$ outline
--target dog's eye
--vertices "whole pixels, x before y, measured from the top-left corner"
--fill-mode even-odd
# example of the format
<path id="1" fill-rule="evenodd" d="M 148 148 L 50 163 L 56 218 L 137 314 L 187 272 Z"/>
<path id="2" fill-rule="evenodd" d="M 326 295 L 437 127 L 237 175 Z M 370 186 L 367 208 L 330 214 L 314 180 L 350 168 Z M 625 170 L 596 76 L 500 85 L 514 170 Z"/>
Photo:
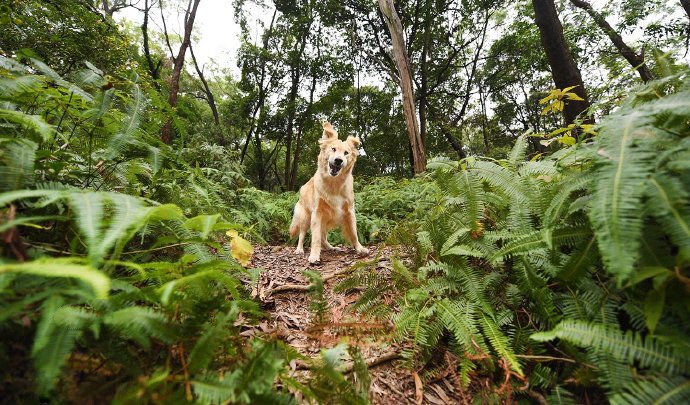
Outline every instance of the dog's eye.
<path id="1" fill-rule="evenodd" d="M 333 147 L 332 150 L 334 153 L 336 150 L 336 148 Z"/>
<path id="2" fill-rule="evenodd" d="M 345 150 L 344 155 L 348 155 L 349 153 L 350 152 L 346 151 Z"/>

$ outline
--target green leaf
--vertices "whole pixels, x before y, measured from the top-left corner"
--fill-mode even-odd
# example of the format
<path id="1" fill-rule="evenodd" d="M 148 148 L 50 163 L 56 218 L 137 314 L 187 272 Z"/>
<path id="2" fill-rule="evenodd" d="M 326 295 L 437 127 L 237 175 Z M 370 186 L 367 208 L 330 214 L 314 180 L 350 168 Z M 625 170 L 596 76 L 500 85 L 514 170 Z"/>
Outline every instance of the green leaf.
<path id="1" fill-rule="evenodd" d="M 220 218 L 220 214 L 216 214 L 214 215 L 201 215 L 188 219 L 183 224 L 184 227 L 191 230 L 201 232 L 201 239 L 206 239 L 209 234 L 213 229 L 214 225 L 217 223 Z"/>
<path id="2" fill-rule="evenodd" d="M 101 272 L 87 265 L 76 264 L 68 259 L 62 259 L 52 258 L 50 259 L 41 259 L 29 262 L 13 264 L 0 264 L 0 273 L 10 272 L 36 275 L 44 277 L 55 277 L 74 278 L 86 283 L 91 286 L 96 297 L 100 299 L 107 299 L 110 288 L 110 278 Z"/>
<path id="3" fill-rule="evenodd" d="M 645 321 L 650 333 L 654 334 L 654 332 L 663 312 L 665 301 L 666 286 L 664 284 L 657 288 L 649 291 L 645 299 L 644 304 Z"/>

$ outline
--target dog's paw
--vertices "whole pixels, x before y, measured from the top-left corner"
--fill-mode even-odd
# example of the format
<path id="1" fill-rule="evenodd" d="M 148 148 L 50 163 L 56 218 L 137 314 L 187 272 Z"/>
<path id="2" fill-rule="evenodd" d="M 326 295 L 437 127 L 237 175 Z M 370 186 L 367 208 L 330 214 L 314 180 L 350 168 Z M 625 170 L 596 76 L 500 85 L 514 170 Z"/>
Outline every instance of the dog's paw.
<path id="1" fill-rule="evenodd" d="M 360 246 L 356 248 L 356 251 L 359 256 L 360 255 L 364 256 L 369 254 L 370 253 L 369 249 L 366 248 L 362 246 Z"/>
<path id="2" fill-rule="evenodd" d="M 309 263 L 314 265 L 316 264 L 320 264 L 320 256 L 316 255 L 310 255 L 308 259 L 308 261 Z"/>
<path id="3" fill-rule="evenodd" d="M 294 252 L 296 256 L 297 255 L 303 255 L 304 253 L 304 249 L 302 248 L 296 248 Z"/>

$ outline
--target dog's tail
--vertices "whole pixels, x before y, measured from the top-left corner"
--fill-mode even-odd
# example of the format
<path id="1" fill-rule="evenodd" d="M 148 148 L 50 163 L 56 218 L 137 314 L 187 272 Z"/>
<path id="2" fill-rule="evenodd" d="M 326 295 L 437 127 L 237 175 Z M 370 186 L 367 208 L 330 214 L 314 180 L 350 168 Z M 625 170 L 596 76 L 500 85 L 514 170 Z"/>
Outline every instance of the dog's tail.
<path id="1" fill-rule="evenodd" d="M 289 230 L 290 238 L 294 238 L 297 234 L 299 230 L 299 225 L 301 213 L 300 212 L 301 207 L 299 201 L 295 206 L 292 221 Z"/>

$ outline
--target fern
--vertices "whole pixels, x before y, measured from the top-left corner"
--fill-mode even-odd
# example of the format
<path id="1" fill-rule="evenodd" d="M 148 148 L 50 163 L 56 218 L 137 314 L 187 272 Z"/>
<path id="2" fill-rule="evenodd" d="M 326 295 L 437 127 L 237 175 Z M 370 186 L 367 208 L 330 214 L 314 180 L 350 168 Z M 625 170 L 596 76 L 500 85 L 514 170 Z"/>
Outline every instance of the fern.
<path id="1" fill-rule="evenodd" d="M 599 324 L 587 323 L 582 321 L 564 320 L 551 331 L 532 334 L 532 339 L 539 341 L 547 341 L 559 338 L 583 347 L 588 347 L 597 352 L 610 353 L 614 358 L 631 364 L 636 361 L 644 368 L 649 368 L 667 373 L 684 373 L 690 369 L 690 357 L 685 353 L 652 336 L 642 338 L 640 334 L 630 331 L 623 333 L 616 328 L 609 327 Z"/>
<path id="2" fill-rule="evenodd" d="M 659 376 L 654 376 L 648 379 L 641 379 L 625 387 L 625 392 L 620 394 L 614 395 L 611 399 L 611 403 L 616 405 L 646 403 L 658 405 L 665 404 L 684 404 L 690 402 L 690 381 L 681 377 L 670 378 Z"/>
<path id="3" fill-rule="evenodd" d="M 643 224 L 642 212 L 645 180 L 654 170 L 654 150 L 647 139 L 655 134 L 649 126 L 653 118 L 644 111 L 633 110 L 623 112 L 609 117 L 602 125 L 598 139 L 600 151 L 596 160 L 596 168 L 594 173 L 597 178 L 593 192 L 593 199 L 589 216 L 597 235 L 599 246 L 604 263 L 609 271 L 621 282 L 627 279 L 632 274 L 634 265 L 639 255 L 640 237 Z"/>

